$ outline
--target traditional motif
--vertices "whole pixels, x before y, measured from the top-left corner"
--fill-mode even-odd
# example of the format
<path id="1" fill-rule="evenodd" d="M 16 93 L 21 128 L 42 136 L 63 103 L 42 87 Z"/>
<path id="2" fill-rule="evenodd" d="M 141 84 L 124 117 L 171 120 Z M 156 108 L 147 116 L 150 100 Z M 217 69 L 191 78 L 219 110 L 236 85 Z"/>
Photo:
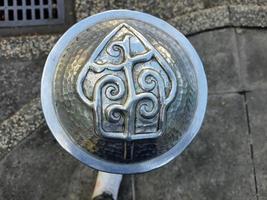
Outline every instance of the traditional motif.
<path id="1" fill-rule="evenodd" d="M 163 134 L 165 129 L 166 111 L 171 102 L 174 100 L 177 90 L 177 79 L 175 74 L 172 69 L 162 55 L 145 39 L 143 35 L 127 24 L 123 23 L 118 26 L 108 35 L 104 39 L 95 50 L 92 55 L 79 74 L 77 82 L 77 91 L 80 97 L 94 112 L 94 122 L 95 132 L 99 135 L 104 137 L 131 140 L 151 138 L 156 138 Z"/>

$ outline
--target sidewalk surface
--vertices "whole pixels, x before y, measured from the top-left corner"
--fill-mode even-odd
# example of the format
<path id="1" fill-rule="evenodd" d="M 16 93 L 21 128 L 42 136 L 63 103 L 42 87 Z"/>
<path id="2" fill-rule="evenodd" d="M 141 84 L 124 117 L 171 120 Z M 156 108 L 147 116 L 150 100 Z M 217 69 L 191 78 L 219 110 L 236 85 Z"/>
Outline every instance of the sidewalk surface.
<path id="1" fill-rule="evenodd" d="M 169 164 L 157 170 L 144 174 L 124 176 L 118 199 L 137 200 L 148 199 L 159 200 L 163 199 L 202 200 L 267 200 L 267 40 L 267 29 L 259 27 L 250 28 L 242 27 L 224 26 L 194 33 L 187 36 L 199 54 L 203 62 L 207 76 L 209 89 L 208 104 L 205 120 L 200 132 L 189 147 L 177 158 Z M 47 54 L 32 58 L 17 58 L 11 57 L 0 60 L 0 79 L 1 83 L 0 92 L 0 199 L 7 200 L 54 200 L 71 200 L 78 199 L 85 200 L 90 198 L 95 183 L 97 171 L 84 166 L 63 150 L 56 141 L 48 129 L 42 117 L 39 100 L 40 79 Z"/>

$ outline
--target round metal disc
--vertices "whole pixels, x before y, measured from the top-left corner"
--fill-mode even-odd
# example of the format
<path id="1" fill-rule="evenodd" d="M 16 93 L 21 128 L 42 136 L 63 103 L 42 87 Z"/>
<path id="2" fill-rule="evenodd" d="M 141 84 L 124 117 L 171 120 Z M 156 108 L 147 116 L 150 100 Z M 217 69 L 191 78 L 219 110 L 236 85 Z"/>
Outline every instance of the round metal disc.
<path id="1" fill-rule="evenodd" d="M 47 59 L 42 77 L 41 96 L 42 105 L 46 121 L 53 134 L 63 148 L 79 160 L 89 166 L 102 171 L 125 174 L 145 172 L 159 167 L 169 162 L 177 156 L 188 146 L 199 130 L 205 113 L 207 98 L 207 82 L 202 64 L 196 52 L 188 40 L 172 26 L 162 20 L 147 14 L 126 10 L 115 10 L 98 14 L 87 18 L 79 22 L 72 27 L 61 37 L 52 50 Z"/>

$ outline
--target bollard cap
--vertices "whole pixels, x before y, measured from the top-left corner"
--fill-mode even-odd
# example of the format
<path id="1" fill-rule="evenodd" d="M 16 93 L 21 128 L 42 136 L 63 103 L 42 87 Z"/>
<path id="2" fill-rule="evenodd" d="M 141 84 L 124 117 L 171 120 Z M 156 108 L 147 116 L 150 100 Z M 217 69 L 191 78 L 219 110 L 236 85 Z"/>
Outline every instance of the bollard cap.
<path id="1" fill-rule="evenodd" d="M 41 89 L 41 100 L 46 121 L 52 133 L 63 148 L 83 163 L 98 170 L 113 173 L 129 174 L 145 172 L 162 166 L 178 156 L 189 144 L 198 132 L 203 120 L 207 101 L 207 83 L 203 67 L 198 55 L 188 40 L 177 30 L 166 22 L 150 15 L 135 11 L 125 10 L 112 10 L 89 17 L 72 26 L 58 41 L 48 56 L 43 73 Z"/>

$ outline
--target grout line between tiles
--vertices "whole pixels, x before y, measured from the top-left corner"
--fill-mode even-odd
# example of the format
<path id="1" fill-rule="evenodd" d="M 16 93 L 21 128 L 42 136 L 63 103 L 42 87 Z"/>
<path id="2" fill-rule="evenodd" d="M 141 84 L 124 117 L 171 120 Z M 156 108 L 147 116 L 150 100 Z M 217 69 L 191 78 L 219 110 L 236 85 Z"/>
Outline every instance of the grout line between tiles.
<path id="1" fill-rule="evenodd" d="M 248 132 L 250 140 L 250 153 L 253 169 L 254 182 L 255 186 L 255 190 L 256 200 L 259 200 L 258 186 L 257 179 L 255 163 L 254 158 L 254 151 L 252 139 L 251 130 L 249 114 L 247 100 L 247 95 L 245 91 L 243 95 L 244 96 L 245 110 L 246 114 L 247 124 Z"/>
<path id="2" fill-rule="evenodd" d="M 134 175 L 131 175 L 131 182 L 132 196 L 132 200 L 136 200 L 135 187 L 135 179 Z"/>

